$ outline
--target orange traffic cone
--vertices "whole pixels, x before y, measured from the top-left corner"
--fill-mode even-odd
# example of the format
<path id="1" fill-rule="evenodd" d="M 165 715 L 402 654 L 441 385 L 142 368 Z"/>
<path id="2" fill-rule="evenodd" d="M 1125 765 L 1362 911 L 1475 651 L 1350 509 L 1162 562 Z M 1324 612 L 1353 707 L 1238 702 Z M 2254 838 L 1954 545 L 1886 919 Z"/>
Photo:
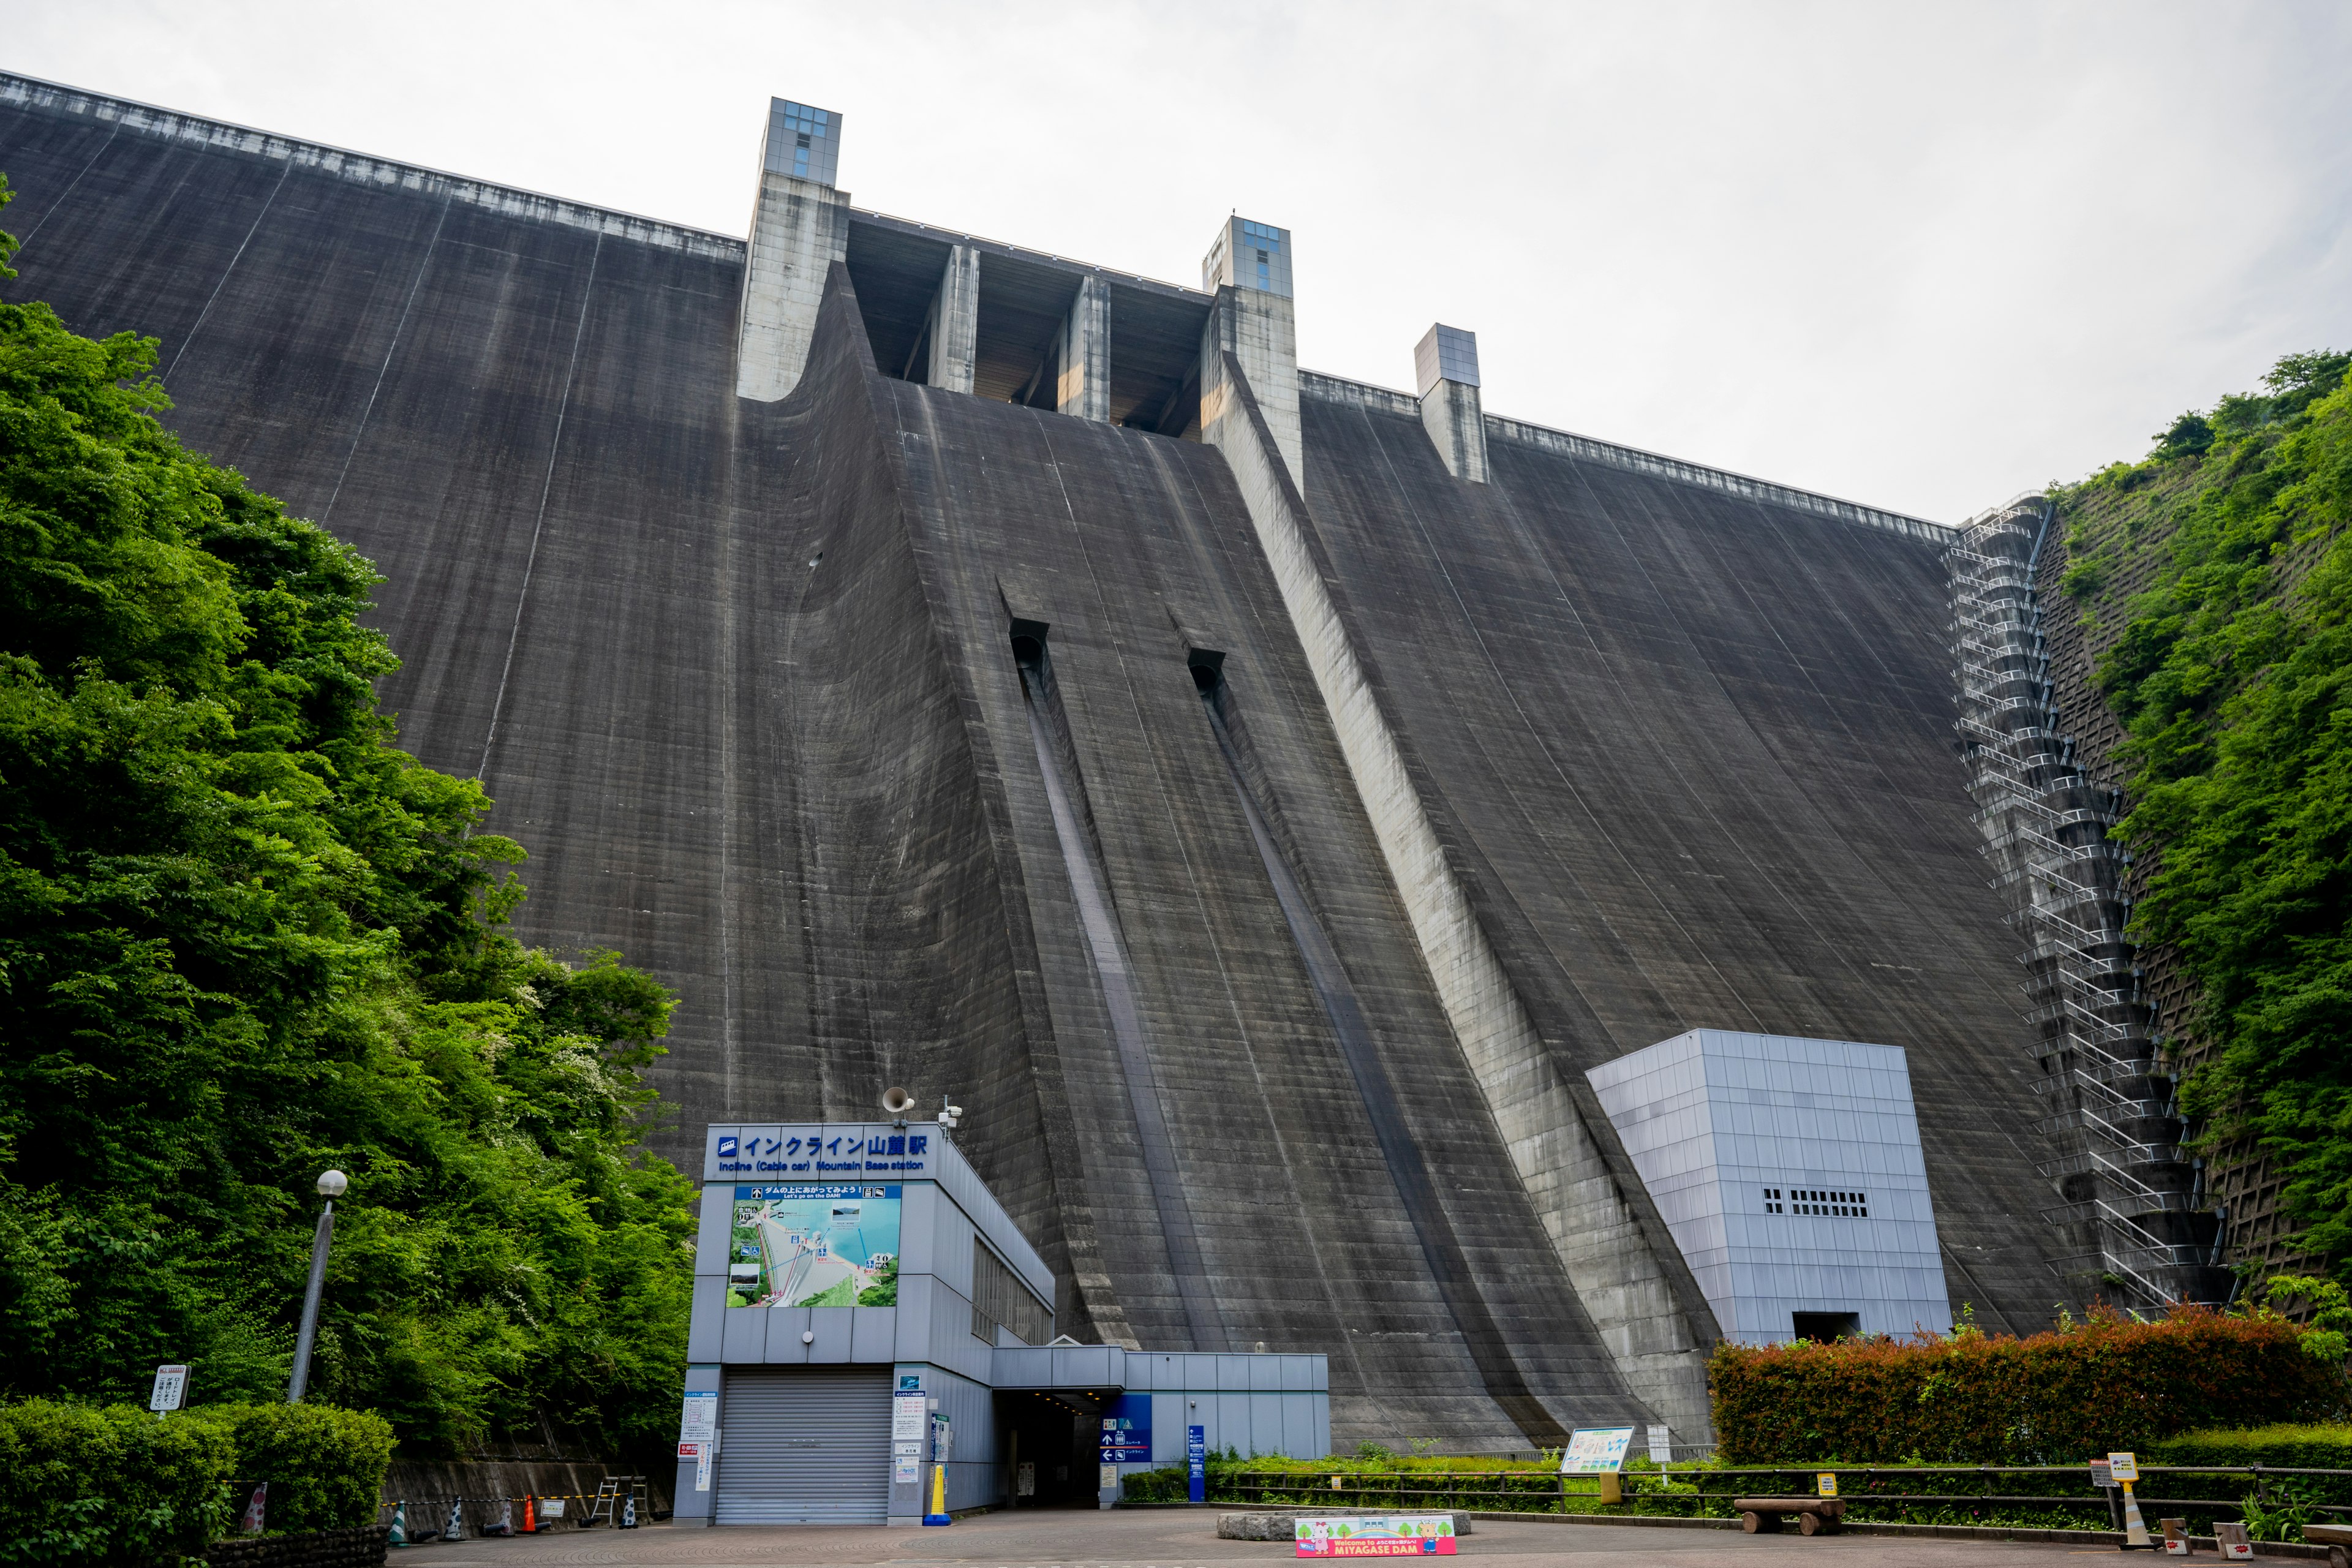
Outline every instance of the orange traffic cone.
<path id="1" fill-rule="evenodd" d="M 538 1529 L 533 1497 L 528 1493 L 524 1499 L 525 1506 L 525 1517 L 522 1531 L 527 1533 L 536 1533 Z"/>

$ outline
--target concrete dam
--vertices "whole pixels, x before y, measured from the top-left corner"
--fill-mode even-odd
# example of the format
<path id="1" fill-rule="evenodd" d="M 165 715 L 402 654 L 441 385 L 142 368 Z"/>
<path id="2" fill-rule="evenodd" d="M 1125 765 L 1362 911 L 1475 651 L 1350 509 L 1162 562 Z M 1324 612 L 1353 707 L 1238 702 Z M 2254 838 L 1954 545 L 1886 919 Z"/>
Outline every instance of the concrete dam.
<path id="1" fill-rule="evenodd" d="M 749 240 L 701 232 L 15 77 L 0 77 L 0 155 L 23 247 L 8 299 L 47 300 L 76 331 L 156 336 L 178 435 L 358 547 L 384 574 L 373 616 L 405 663 L 381 689 L 410 751 L 488 789 L 494 829 L 530 849 L 520 934 L 560 952 L 614 947 L 680 994 L 653 1146 L 688 1163 L 708 1122 L 871 1118 L 886 1084 L 965 1111 L 954 1140 L 1055 1273 L 1056 1332 L 1090 1343 L 1328 1352 L 1334 1440 L 1434 1438 L 1450 1452 L 1523 1450 L 1593 1423 L 1649 1422 L 1707 1440 L 1704 1358 L 1728 1331 L 1676 1234 L 1678 1190 L 1647 1183 L 1588 1072 L 1692 1029 L 1902 1047 L 1947 1296 L 1990 1330 L 2039 1331 L 2065 1290 L 2019 963 L 1954 746 L 1945 527 L 1486 413 L 1470 333 L 1433 328 L 1411 393 L 1316 374 L 1296 363 L 1289 233 L 1237 216 L 1216 230 L 1200 287 L 1174 286 L 860 209 L 835 184 L 842 118 L 777 100 Z M 1763 1127 L 1811 1103 L 1759 1090 L 1737 1110 Z"/>

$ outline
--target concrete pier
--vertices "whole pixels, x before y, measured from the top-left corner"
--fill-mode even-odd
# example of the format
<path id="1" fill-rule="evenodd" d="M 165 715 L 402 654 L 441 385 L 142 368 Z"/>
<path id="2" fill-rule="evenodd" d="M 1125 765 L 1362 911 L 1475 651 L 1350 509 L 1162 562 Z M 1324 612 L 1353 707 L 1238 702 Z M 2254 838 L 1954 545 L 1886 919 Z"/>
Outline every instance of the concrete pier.
<path id="1" fill-rule="evenodd" d="M 1108 288 L 1097 276 L 1084 277 L 1064 323 L 1060 336 L 1057 407 L 1061 413 L 1097 421 L 1108 421 L 1110 416 L 1110 299 Z"/>
<path id="2" fill-rule="evenodd" d="M 1423 422 L 1448 471 L 1458 479 L 1484 484 L 1487 478 L 1487 455 L 1475 333 L 1435 323 L 1415 347 L 1416 378 Z"/>
<path id="3" fill-rule="evenodd" d="M 929 385 L 970 394 L 975 387 L 979 290 L 979 254 L 973 247 L 960 244 L 950 247 L 938 293 L 933 300 L 926 327 Z"/>
<path id="4" fill-rule="evenodd" d="M 1290 231 L 1233 216 L 1222 229 L 1202 264 L 1202 289 L 1216 297 L 1204 333 L 1201 366 L 1202 440 L 1223 446 L 1230 437 L 1238 411 L 1226 377 L 1224 355 L 1231 353 L 1239 365 L 1294 483 L 1303 482 Z"/>
<path id="5" fill-rule="evenodd" d="M 834 186 L 841 122 L 838 113 L 774 99 L 762 144 L 761 184 L 749 245 L 739 319 L 737 395 L 761 401 L 779 401 L 796 386 L 804 365 L 829 266 L 846 258 L 849 196 Z"/>

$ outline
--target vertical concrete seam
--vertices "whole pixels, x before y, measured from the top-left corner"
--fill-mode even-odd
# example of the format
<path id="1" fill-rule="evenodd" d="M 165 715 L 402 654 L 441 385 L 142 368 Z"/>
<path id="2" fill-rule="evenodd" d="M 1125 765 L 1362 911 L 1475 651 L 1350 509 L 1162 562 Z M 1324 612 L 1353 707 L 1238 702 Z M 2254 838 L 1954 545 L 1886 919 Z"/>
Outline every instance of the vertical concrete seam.
<path id="1" fill-rule="evenodd" d="M 190 326 L 163 376 L 167 384 L 188 348 L 201 330 L 222 289 L 232 275 L 291 172 L 292 166 L 289 163 L 280 174 L 211 292 L 194 322 Z"/>
<path id="2" fill-rule="evenodd" d="M 432 259 L 449 209 L 449 200 L 443 199 L 435 226 L 423 253 L 385 353 L 327 504 L 319 520 L 323 527 L 331 521 L 350 468 L 362 442 L 384 382 L 404 332 L 404 329 Z"/>
<path id="3" fill-rule="evenodd" d="M 523 576 L 518 591 L 517 603 L 480 763 L 474 776 L 478 782 L 485 776 L 497 733 L 543 531 L 544 518 L 562 447 L 570 399 L 601 255 L 603 234 L 597 236 L 577 319 L 543 480 Z"/>
<path id="4" fill-rule="evenodd" d="M 121 130 L 121 121 L 116 121 L 111 125 L 108 135 L 75 176 L 28 230 L 20 238 L 20 247 L 30 247 L 41 229 L 53 216 L 63 207 L 88 173 L 112 145 Z"/>

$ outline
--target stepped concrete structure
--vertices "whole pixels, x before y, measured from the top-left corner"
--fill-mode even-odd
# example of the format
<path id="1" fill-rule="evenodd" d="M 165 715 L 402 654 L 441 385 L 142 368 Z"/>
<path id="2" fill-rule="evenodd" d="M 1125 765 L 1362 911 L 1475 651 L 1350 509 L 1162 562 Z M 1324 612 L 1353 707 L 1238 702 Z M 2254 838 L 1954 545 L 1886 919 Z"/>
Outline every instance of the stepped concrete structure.
<path id="1" fill-rule="evenodd" d="M 18 78 L 0 77 L 0 155 L 24 247 L 7 299 L 47 300 L 76 331 L 156 336 L 178 435 L 352 542 L 383 571 L 373 616 L 405 662 L 381 696 L 425 762 L 482 781 L 530 859 L 521 934 L 559 952 L 617 947 L 681 994 L 653 1143 L 690 1164 L 706 1124 L 868 1120 L 886 1084 L 965 1110 L 956 1143 L 1050 1272 L 1058 1335 L 1160 1352 L 1328 1354 L 1332 1440 L 1433 1438 L 1451 1451 L 1528 1450 L 1583 1424 L 1654 1423 L 1707 1440 L 1703 1361 L 1723 1331 L 1587 1074 L 1689 1030 L 1874 1044 L 1904 1053 L 1947 1299 L 1994 1330 L 2042 1328 L 2062 1287 L 2019 964 L 1955 750 L 1943 526 L 1486 412 L 1471 332 L 1433 328 L 1407 394 L 1298 367 L 1292 234 L 1235 215 L 1217 227 L 1196 289 L 864 210 L 841 190 L 844 117 L 781 99 L 770 110 L 748 242 Z"/>

